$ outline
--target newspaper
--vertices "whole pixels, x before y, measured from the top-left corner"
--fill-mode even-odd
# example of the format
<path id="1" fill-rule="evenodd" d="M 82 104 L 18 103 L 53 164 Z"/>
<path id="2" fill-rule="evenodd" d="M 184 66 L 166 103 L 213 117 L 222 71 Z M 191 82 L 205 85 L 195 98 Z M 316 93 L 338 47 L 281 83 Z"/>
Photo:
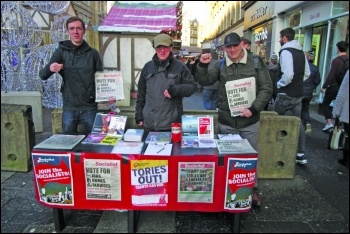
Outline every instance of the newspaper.
<path id="1" fill-rule="evenodd" d="M 196 202 L 209 203 L 213 203 L 213 191 L 215 163 L 213 162 L 179 162 L 179 175 L 178 182 L 179 186 L 178 191 L 178 202 Z"/>
<path id="2" fill-rule="evenodd" d="M 84 166 L 86 185 L 86 199 L 89 200 L 97 199 L 100 200 L 112 200 L 121 201 L 121 183 L 120 179 L 121 169 L 120 160 L 115 160 L 93 159 L 84 159 Z"/>
<path id="3" fill-rule="evenodd" d="M 121 71 L 104 71 L 102 72 L 96 72 L 95 74 L 96 98 L 96 102 L 100 102 L 112 100 L 120 100 L 125 98 L 124 93 L 124 91 L 122 75 Z"/>
<path id="4" fill-rule="evenodd" d="M 235 117 L 240 115 L 240 111 L 251 106 L 253 102 L 256 98 L 256 86 L 255 79 L 254 77 L 251 77 L 247 78 L 230 81 L 225 84 L 228 103 L 231 114 L 231 116 Z"/>

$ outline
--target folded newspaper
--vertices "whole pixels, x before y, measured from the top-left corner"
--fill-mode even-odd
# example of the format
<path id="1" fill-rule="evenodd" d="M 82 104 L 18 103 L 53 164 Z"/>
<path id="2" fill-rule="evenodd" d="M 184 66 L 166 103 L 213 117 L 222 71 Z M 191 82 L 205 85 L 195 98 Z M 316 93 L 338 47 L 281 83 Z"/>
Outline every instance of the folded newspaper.
<path id="1" fill-rule="evenodd" d="M 225 84 L 228 103 L 231 114 L 231 116 L 235 117 L 240 115 L 241 110 L 251 107 L 251 106 L 253 102 L 256 98 L 256 87 L 255 78 L 253 77 L 248 77 L 250 78 L 246 78 L 230 81 Z"/>

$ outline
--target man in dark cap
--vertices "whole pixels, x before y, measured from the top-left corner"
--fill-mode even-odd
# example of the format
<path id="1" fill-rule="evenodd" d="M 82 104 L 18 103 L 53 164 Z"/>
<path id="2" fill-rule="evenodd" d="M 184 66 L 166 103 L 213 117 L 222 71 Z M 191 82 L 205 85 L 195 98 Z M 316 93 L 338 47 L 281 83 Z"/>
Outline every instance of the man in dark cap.
<path id="1" fill-rule="evenodd" d="M 338 76 L 341 80 L 345 74 L 343 71 L 347 71 L 349 63 L 349 58 L 346 52 L 350 44 L 344 41 L 341 41 L 336 44 L 338 51 L 338 57 L 334 58 L 332 62 L 330 71 L 320 91 L 321 93 L 325 93 L 322 104 L 324 114 L 326 121 L 326 126 L 321 130 L 328 131 L 334 127 L 332 120 L 332 106 L 330 106 L 331 102 L 336 99 L 337 94 L 341 83 L 337 80 Z"/>
<path id="2" fill-rule="evenodd" d="M 213 84 L 217 81 L 220 80 L 218 111 L 219 129 L 222 134 L 238 134 L 243 138 L 248 140 L 254 149 L 258 152 L 258 142 L 260 121 L 260 113 L 269 101 L 272 94 L 272 84 L 266 64 L 256 55 L 249 54 L 244 47 L 240 36 L 236 33 L 229 33 L 224 40 L 224 58 L 223 62 L 218 61 L 210 67 L 209 64 L 212 59 L 212 54 L 206 53 L 201 55 L 199 64 L 197 66 L 197 77 L 199 84 L 205 86 Z M 236 100 L 229 100 L 227 94 L 225 85 L 230 81 L 234 81 L 250 77 L 254 77 L 256 86 L 256 97 L 250 106 L 242 106 L 237 115 L 230 111 L 230 105 L 239 104 Z M 255 206 L 261 206 L 261 201 L 257 189 L 257 179 L 254 186 L 253 200 L 252 203 Z M 241 97 L 244 97 L 245 93 L 243 89 L 238 92 Z"/>
<path id="3" fill-rule="evenodd" d="M 149 131 L 171 131 L 171 124 L 174 122 L 181 122 L 181 118 L 183 113 L 183 105 L 182 101 L 183 97 L 189 97 L 196 91 L 197 87 L 193 77 L 187 67 L 186 64 L 174 58 L 172 51 L 173 41 L 171 37 L 165 34 L 160 34 L 153 39 L 153 46 L 156 53 L 153 55 L 152 60 L 146 63 L 141 72 L 138 84 L 138 94 L 136 104 L 136 109 L 135 118 L 137 125 L 145 129 L 145 135 L 146 137 Z"/>

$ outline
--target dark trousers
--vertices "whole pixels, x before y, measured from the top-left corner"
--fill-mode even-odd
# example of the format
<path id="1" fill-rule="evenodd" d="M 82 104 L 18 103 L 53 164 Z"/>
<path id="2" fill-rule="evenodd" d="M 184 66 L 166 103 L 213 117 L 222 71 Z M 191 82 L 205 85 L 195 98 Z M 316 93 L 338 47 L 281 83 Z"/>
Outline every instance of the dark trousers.
<path id="1" fill-rule="evenodd" d="M 326 89 L 325 96 L 324 96 L 322 104 L 323 108 L 324 115 L 326 120 L 328 119 L 332 119 L 332 113 L 333 107 L 330 106 L 331 102 L 336 99 L 337 94 L 339 89 L 339 87 L 331 86 Z"/>
<path id="2" fill-rule="evenodd" d="M 303 99 L 302 101 L 301 118 L 302 122 L 304 125 L 305 128 L 306 124 L 311 123 L 309 112 L 310 100 Z"/>

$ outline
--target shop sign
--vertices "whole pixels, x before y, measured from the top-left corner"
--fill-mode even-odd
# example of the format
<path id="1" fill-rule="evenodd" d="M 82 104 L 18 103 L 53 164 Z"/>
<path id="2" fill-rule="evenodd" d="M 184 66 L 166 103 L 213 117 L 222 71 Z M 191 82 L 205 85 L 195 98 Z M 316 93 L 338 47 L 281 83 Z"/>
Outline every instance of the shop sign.
<path id="1" fill-rule="evenodd" d="M 264 28 L 260 31 L 254 32 L 254 41 L 257 42 L 265 40 L 268 38 L 268 32 L 267 28 Z"/>

